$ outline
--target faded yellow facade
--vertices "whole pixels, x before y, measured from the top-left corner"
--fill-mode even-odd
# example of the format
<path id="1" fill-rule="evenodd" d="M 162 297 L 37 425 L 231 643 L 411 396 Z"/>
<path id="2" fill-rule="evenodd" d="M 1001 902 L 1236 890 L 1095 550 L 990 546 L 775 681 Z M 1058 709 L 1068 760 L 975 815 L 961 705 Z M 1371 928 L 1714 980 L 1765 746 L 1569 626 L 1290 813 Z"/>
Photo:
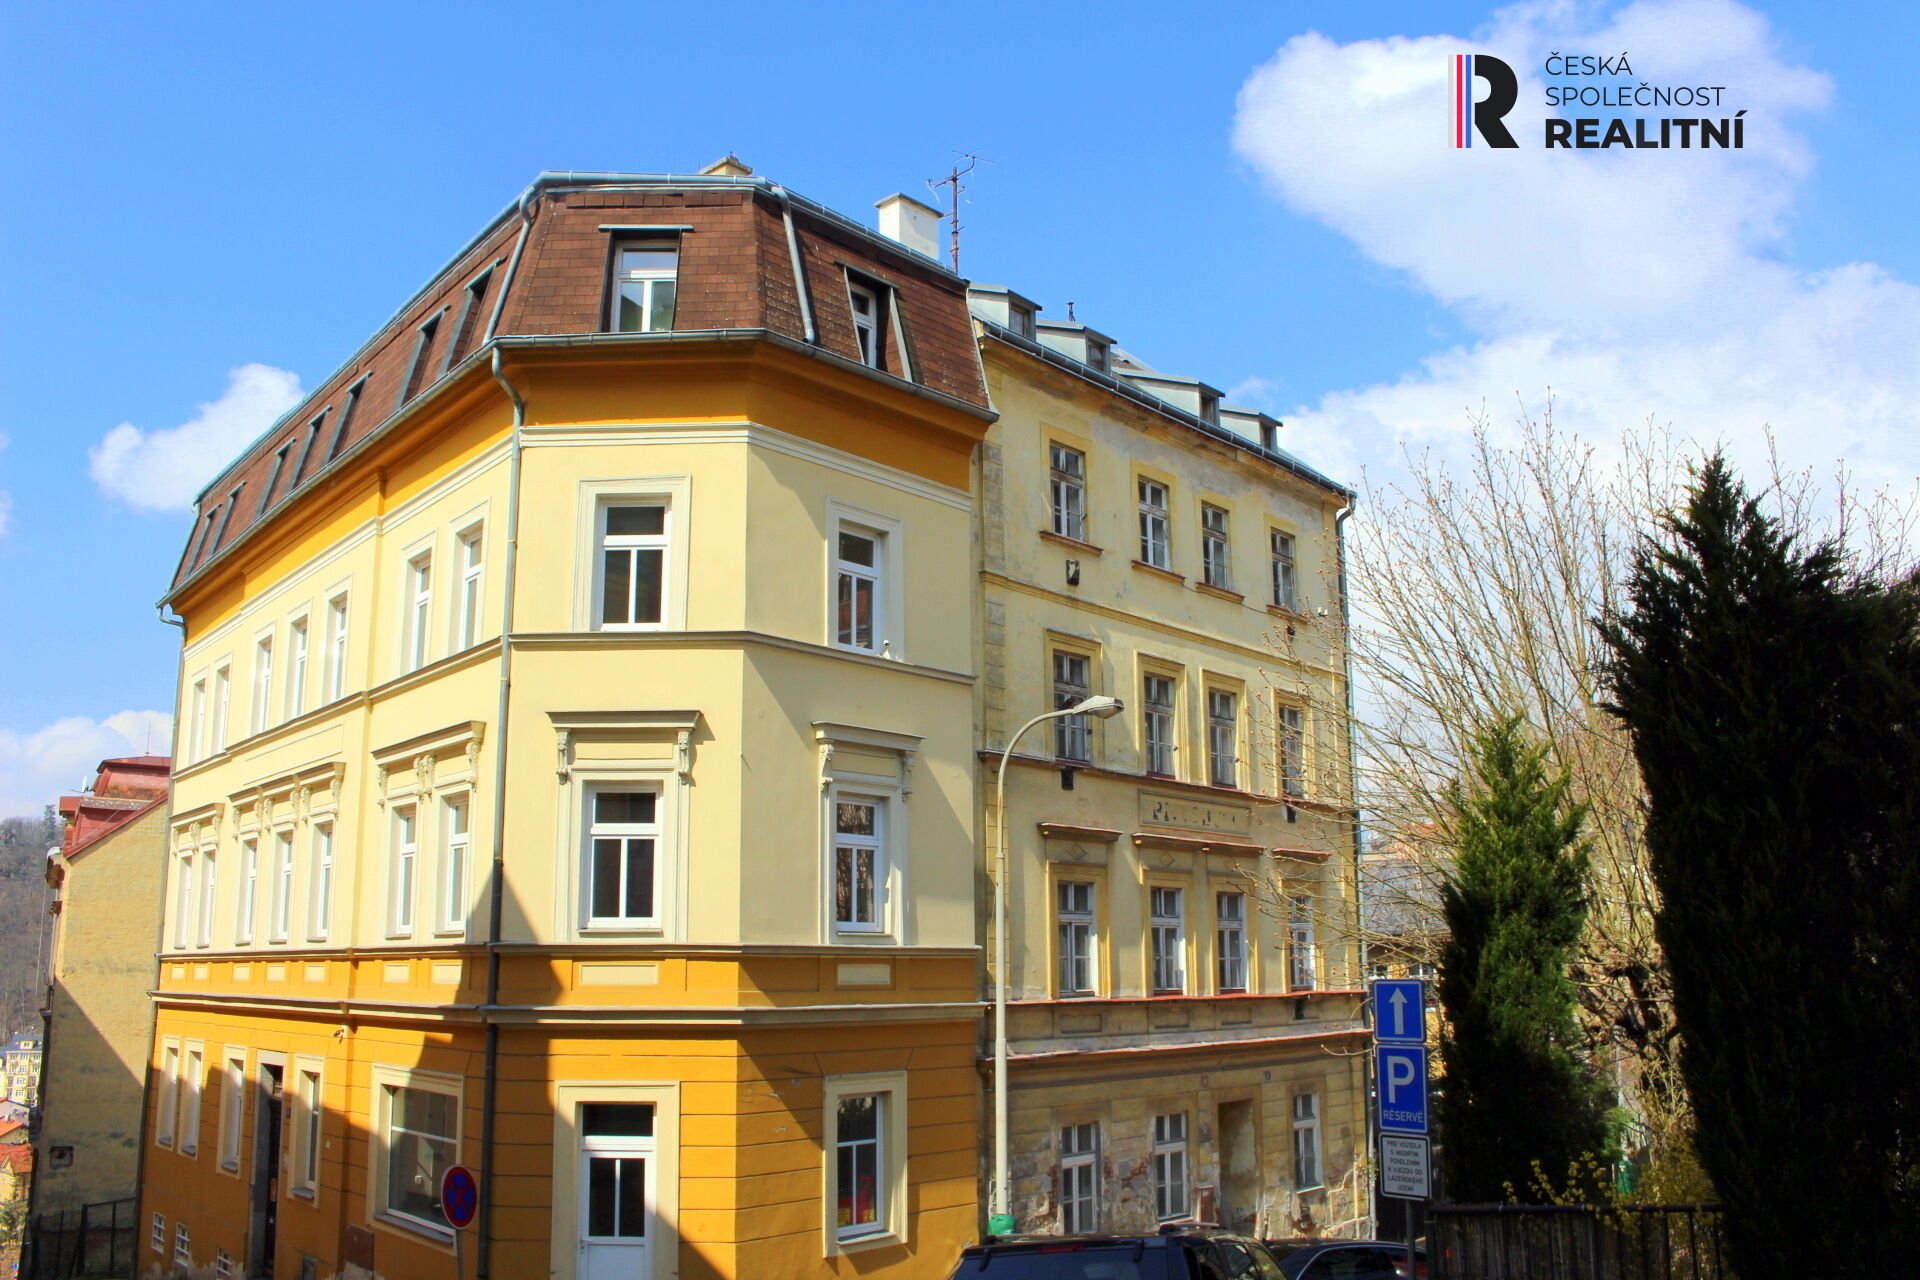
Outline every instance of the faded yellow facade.
<path id="1" fill-rule="evenodd" d="M 1086 722 L 1084 739 L 1052 720 L 1022 737 L 1011 760 L 1004 816 L 983 790 L 983 832 L 1006 820 L 1010 854 L 1012 1207 L 1020 1230 L 1143 1230 L 1188 1213 L 1271 1236 L 1356 1231 L 1369 1210 L 1359 959 L 1354 943 L 1354 856 L 1337 520 L 1352 496 L 1259 439 L 1257 416 L 1159 399 L 1169 381 L 1118 351 L 1089 353 L 1080 325 L 1010 328 L 1004 290 L 975 293 L 990 389 L 1000 415 L 979 458 L 982 756 L 992 762 L 1024 721 L 1090 694 L 1121 698 L 1124 714 Z M 1275 547 L 1288 547 L 1288 592 L 1276 603 Z"/>
<path id="2" fill-rule="evenodd" d="M 58 1213 L 133 1195 L 137 1187 L 146 1071 L 153 1017 L 150 1000 L 167 858 L 167 809 L 163 800 L 78 850 L 51 859 L 60 908 L 55 921 L 47 1033 L 48 1055 L 35 1138 L 38 1157 L 34 1200 L 37 1213 Z"/>

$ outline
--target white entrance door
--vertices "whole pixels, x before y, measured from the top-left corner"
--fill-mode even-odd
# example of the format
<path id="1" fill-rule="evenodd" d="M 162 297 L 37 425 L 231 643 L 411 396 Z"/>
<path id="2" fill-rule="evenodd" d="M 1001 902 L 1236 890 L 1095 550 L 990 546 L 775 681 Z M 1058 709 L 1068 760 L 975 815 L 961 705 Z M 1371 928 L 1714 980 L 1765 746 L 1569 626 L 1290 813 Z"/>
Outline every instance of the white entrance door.
<path id="1" fill-rule="evenodd" d="M 644 1104 L 590 1103 L 581 1105 L 581 1149 L 579 1191 L 581 1208 L 579 1280 L 650 1280 L 652 1273 L 652 1240 L 654 1233 L 654 1176 L 653 1107 Z"/>

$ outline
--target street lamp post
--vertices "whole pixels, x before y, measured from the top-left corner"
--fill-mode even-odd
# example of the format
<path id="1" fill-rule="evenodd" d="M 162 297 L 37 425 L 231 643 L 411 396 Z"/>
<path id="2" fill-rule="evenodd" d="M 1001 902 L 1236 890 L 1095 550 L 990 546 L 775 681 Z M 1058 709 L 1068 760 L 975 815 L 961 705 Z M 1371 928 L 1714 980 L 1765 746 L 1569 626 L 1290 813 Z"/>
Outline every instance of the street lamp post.
<path id="1" fill-rule="evenodd" d="M 994 1055 L 993 1074 L 994 1106 L 994 1165 L 989 1206 L 988 1234 L 1011 1233 L 1015 1224 L 1010 1210 L 1009 1125 L 1006 1024 L 1008 980 L 1007 904 L 1008 900 L 1008 830 L 1005 791 L 1006 770 L 1013 751 L 1024 734 L 1043 721 L 1081 714 L 1107 719 L 1124 711 L 1122 700 L 1097 694 L 1068 707 L 1035 716 L 1012 735 L 1002 752 L 996 783 L 996 811 L 999 826 L 994 883 L 995 939 Z"/>

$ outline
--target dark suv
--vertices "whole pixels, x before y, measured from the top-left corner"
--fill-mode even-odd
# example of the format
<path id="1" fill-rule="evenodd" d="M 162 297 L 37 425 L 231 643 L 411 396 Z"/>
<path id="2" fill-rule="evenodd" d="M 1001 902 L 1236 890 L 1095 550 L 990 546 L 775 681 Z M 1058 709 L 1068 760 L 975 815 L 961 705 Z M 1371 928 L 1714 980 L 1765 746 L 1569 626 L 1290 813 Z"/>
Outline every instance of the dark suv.
<path id="1" fill-rule="evenodd" d="M 1200 1224 L 1170 1224 L 1151 1236 L 1094 1234 L 989 1236 L 983 1243 L 966 1247 L 951 1280 L 1166 1280 L 1285 1280 L 1284 1273 L 1261 1242 Z"/>

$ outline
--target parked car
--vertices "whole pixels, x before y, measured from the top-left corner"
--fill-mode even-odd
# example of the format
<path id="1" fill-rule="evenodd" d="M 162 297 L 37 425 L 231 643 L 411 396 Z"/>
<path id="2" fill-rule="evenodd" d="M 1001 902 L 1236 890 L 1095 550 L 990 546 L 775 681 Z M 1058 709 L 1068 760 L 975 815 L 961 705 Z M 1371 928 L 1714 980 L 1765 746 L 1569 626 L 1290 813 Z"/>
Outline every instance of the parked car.
<path id="1" fill-rule="evenodd" d="M 1286 1280 L 1286 1274 L 1262 1242 L 1203 1224 L 1168 1224 L 1156 1235 L 1083 1234 L 997 1236 L 965 1248 L 951 1280 L 1120 1280 Z"/>
<path id="2" fill-rule="evenodd" d="M 1404 1242 L 1318 1238 L 1265 1241 L 1288 1280 L 1425 1280 L 1428 1275 L 1425 1251 L 1416 1249 L 1413 1276 L 1407 1273 L 1407 1247 Z"/>

